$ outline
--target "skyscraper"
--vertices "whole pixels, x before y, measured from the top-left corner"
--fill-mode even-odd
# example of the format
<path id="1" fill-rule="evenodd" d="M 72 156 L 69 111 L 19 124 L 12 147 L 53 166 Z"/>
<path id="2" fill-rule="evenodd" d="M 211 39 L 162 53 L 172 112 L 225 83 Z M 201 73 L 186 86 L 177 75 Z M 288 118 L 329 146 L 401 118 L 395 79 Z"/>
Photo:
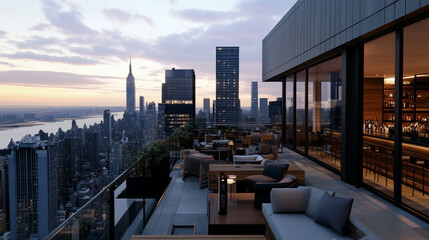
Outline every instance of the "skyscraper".
<path id="1" fill-rule="evenodd" d="M 144 114 L 144 96 L 140 96 L 139 101 L 139 106 L 140 116 L 143 116 Z"/>
<path id="2" fill-rule="evenodd" d="M 87 165 L 88 163 L 91 167 L 91 172 L 96 172 L 99 168 L 99 157 L 98 159 L 99 153 L 98 135 L 97 131 L 92 133 L 86 133 L 85 136 L 85 150 Z"/>
<path id="3" fill-rule="evenodd" d="M 240 108 L 239 97 L 239 47 L 216 47 L 216 120 L 216 124 L 231 126 L 237 127 L 239 122 L 239 112 Z"/>
<path id="4" fill-rule="evenodd" d="M 258 108 L 258 82 L 254 81 L 252 82 L 251 93 L 251 117 L 255 119 L 256 122 L 258 122 L 258 117 L 259 113 Z"/>
<path id="5" fill-rule="evenodd" d="M 268 123 L 268 99 L 266 98 L 260 98 L 260 104 L 259 121 L 261 123 Z"/>
<path id="6" fill-rule="evenodd" d="M 111 118 L 111 113 L 109 109 L 105 109 L 107 110 L 104 110 L 103 121 L 102 130 L 103 128 L 103 138 L 105 138 L 104 140 L 107 145 L 110 145 L 112 139 L 112 135 L 111 133 L 112 129 Z"/>
<path id="7" fill-rule="evenodd" d="M 165 83 L 163 86 L 163 102 L 165 106 L 165 136 L 169 136 L 173 132 L 173 128 L 182 127 L 188 122 L 195 118 L 195 73 L 193 69 L 174 69 L 165 71 Z"/>
<path id="8" fill-rule="evenodd" d="M 144 135 L 145 143 L 148 144 L 152 143 L 153 141 L 157 139 L 157 112 L 155 102 L 150 102 L 148 105 L 146 114 L 144 130 Z"/>
<path id="9" fill-rule="evenodd" d="M 18 145 L 13 148 L 9 157 L 9 178 L 10 214 L 12 239 L 42 239 L 57 226 L 57 161 L 56 145 L 47 141 L 40 141 L 40 137 L 35 137 L 25 136 Z"/>
<path id="10" fill-rule="evenodd" d="M 129 73 L 127 78 L 126 81 L 126 109 L 127 113 L 131 114 L 135 112 L 135 79 L 132 73 L 131 58 L 130 60 L 129 69 Z"/>
<path id="11" fill-rule="evenodd" d="M 140 107 L 139 105 L 139 114 L 138 118 L 139 126 L 141 129 L 144 127 L 144 106 L 145 108 L 144 100 L 144 96 L 140 96 L 139 103 Z"/>
<path id="12" fill-rule="evenodd" d="M 203 101 L 203 111 L 205 115 L 206 119 L 206 122 L 209 123 L 210 121 L 210 99 L 208 98 L 204 98 Z"/>
<path id="13" fill-rule="evenodd" d="M 277 125 L 281 125 L 282 115 L 282 99 L 283 98 L 279 97 L 275 100 L 277 101 L 270 101 L 268 106 L 270 123 L 273 124 Z"/>

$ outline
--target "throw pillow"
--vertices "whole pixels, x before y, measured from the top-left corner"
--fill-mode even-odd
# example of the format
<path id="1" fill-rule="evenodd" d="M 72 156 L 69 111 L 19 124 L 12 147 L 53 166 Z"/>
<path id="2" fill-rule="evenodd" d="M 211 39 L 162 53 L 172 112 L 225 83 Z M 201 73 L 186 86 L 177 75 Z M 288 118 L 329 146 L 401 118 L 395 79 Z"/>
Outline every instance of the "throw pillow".
<path id="1" fill-rule="evenodd" d="M 310 194 L 310 188 L 273 188 L 271 191 L 271 198 L 272 208 L 274 213 L 296 213 L 305 212 L 306 210 Z"/>
<path id="2" fill-rule="evenodd" d="M 316 219 L 320 201 L 321 197 L 327 192 L 324 190 L 322 190 L 314 187 L 310 187 L 311 189 L 310 197 L 308 202 L 308 206 L 306 211 L 305 214 L 309 217 L 313 219 Z M 333 195 L 336 193 L 331 193 L 329 194 Z"/>
<path id="3" fill-rule="evenodd" d="M 258 153 L 261 154 L 270 154 L 271 152 L 271 146 L 268 144 L 259 143 L 258 146 Z"/>
<path id="4" fill-rule="evenodd" d="M 263 174 L 263 175 L 268 176 L 273 178 L 277 181 L 281 180 L 287 171 L 289 166 L 289 164 L 275 163 L 267 162 L 264 167 Z"/>
<path id="5" fill-rule="evenodd" d="M 318 223 L 326 226 L 343 235 L 344 235 L 346 227 L 351 211 L 353 199 L 349 198 L 345 198 L 337 197 L 332 196 L 327 193 L 325 193 L 320 200 L 316 221 Z"/>

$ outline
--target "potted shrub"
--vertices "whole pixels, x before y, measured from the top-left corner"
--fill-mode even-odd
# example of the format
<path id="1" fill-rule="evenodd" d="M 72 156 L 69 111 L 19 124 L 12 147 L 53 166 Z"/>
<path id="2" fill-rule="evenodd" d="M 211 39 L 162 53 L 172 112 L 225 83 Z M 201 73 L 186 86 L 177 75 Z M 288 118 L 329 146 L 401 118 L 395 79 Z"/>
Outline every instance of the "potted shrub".
<path id="1" fill-rule="evenodd" d="M 137 160 L 138 162 L 135 167 L 134 175 L 130 174 L 127 179 L 127 193 L 144 194 L 155 194 L 163 191 L 170 178 L 169 176 L 170 170 L 169 152 L 167 147 L 162 145 L 158 141 L 146 146 L 145 146 L 139 155 Z"/>

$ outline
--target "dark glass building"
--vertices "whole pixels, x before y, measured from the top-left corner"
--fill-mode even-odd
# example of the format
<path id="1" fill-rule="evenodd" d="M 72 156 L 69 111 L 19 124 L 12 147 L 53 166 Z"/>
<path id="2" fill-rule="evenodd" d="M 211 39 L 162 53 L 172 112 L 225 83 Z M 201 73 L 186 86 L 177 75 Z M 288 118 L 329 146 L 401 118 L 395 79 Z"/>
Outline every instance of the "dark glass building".
<path id="1" fill-rule="evenodd" d="M 165 131 L 165 136 L 170 136 L 174 128 L 183 127 L 188 122 L 195 118 L 195 73 L 193 69 L 173 69 L 165 71 L 165 82 L 162 87 L 162 97 L 164 108 L 165 123 L 164 127 Z"/>
<path id="2" fill-rule="evenodd" d="M 254 81 L 251 86 L 251 117 L 255 119 L 256 122 L 258 122 L 258 117 L 259 113 L 258 108 L 258 82 Z"/>
<path id="3" fill-rule="evenodd" d="M 239 122 L 239 113 L 240 109 L 239 94 L 239 47 L 216 47 L 216 108 L 215 123 L 218 125 L 223 125 L 237 127 Z"/>
<path id="4" fill-rule="evenodd" d="M 270 123 L 274 125 L 278 125 L 281 124 L 282 114 L 282 99 L 278 97 L 276 101 L 270 101 L 269 104 L 268 109 L 269 113 Z"/>
<path id="5" fill-rule="evenodd" d="M 340 175 L 342 180 L 357 187 L 362 186 L 429 222 L 429 200 L 426 196 L 429 192 L 429 1 L 322 1 L 300 0 L 280 21 L 263 40 L 263 81 L 277 81 L 282 83 L 283 114 L 282 118 L 283 142 L 286 146 L 304 155 Z"/>

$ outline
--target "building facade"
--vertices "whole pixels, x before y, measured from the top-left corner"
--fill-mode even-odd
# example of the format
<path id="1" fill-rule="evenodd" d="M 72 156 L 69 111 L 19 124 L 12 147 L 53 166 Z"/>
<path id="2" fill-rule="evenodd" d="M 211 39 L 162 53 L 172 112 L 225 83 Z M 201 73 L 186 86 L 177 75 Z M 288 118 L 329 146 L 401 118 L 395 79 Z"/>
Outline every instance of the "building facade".
<path id="1" fill-rule="evenodd" d="M 12 239 L 42 239 L 56 227 L 57 221 L 57 158 L 56 146 L 45 141 L 41 141 L 35 137 L 25 136 L 22 141 L 13 148 L 9 157 L 9 189 L 10 203 L 10 223 Z"/>
<path id="2" fill-rule="evenodd" d="M 281 125 L 282 117 L 282 100 L 281 98 L 277 98 L 276 101 L 270 101 L 268 107 L 268 114 L 270 121 L 271 124 L 274 125 Z"/>
<path id="3" fill-rule="evenodd" d="M 210 99 L 208 98 L 204 98 L 203 101 L 203 111 L 205 115 L 207 125 L 209 122 L 210 124 Z"/>
<path id="4" fill-rule="evenodd" d="M 269 120 L 268 115 L 268 99 L 266 98 L 260 98 L 260 102 L 259 117 L 259 122 L 263 124 L 266 123 L 268 123 Z"/>
<path id="5" fill-rule="evenodd" d="M 132 73 L 132 70 L 131 61 L 130 59 L 129 69 L 129 73 L 126 80 L 126 109 L 127 113 L 132 114 L 134 113 L 136 108 L 136 104 L 135 85 L 135 79 Z"/>
<path id="6" fill-rule="evenodd" d="M 188 122 L 195 118 L 195 73 L 193 69 L 174 69 L 165 71 L 165 82 L 162 89 L 163 89 L 162 97 L 165 110 L 165 136 L 168 136 L 172 134 L 174 128 L 183 127 Z"/>
<path id="7" fill-rule="evenodd" d="M 428 193 L 428 174 L 427 170 L 429 149 L 429 33 L 429 2 L 418 0 L 362 1 L 321 1 L 299 0 L 263 40 L 263 81 L 275 81 L 282 82 L 283 115 L 282 120 L 283 144 L 339 174 L 343 181 L 358 187 L 362 186 L 427 221 L 429 217 L 429 200 L 423 196 Z"/>
<path id="8" fill-rule="evenodd" d="M 256 122 L 259 122 L 258 118 L 259 118 L 258 100 L 258 82 L 254 81 L 251 86 L 251 117 L 255 119 Z"/>
<path id="9" fill-rule="evenodd" d="M 217 125 L 223 125 L 227 126 L 238 127 L 239 119 L 240 102 L 239 101 L 239 47 L 216 47 L 216 110 L 215 121 Z"/>

